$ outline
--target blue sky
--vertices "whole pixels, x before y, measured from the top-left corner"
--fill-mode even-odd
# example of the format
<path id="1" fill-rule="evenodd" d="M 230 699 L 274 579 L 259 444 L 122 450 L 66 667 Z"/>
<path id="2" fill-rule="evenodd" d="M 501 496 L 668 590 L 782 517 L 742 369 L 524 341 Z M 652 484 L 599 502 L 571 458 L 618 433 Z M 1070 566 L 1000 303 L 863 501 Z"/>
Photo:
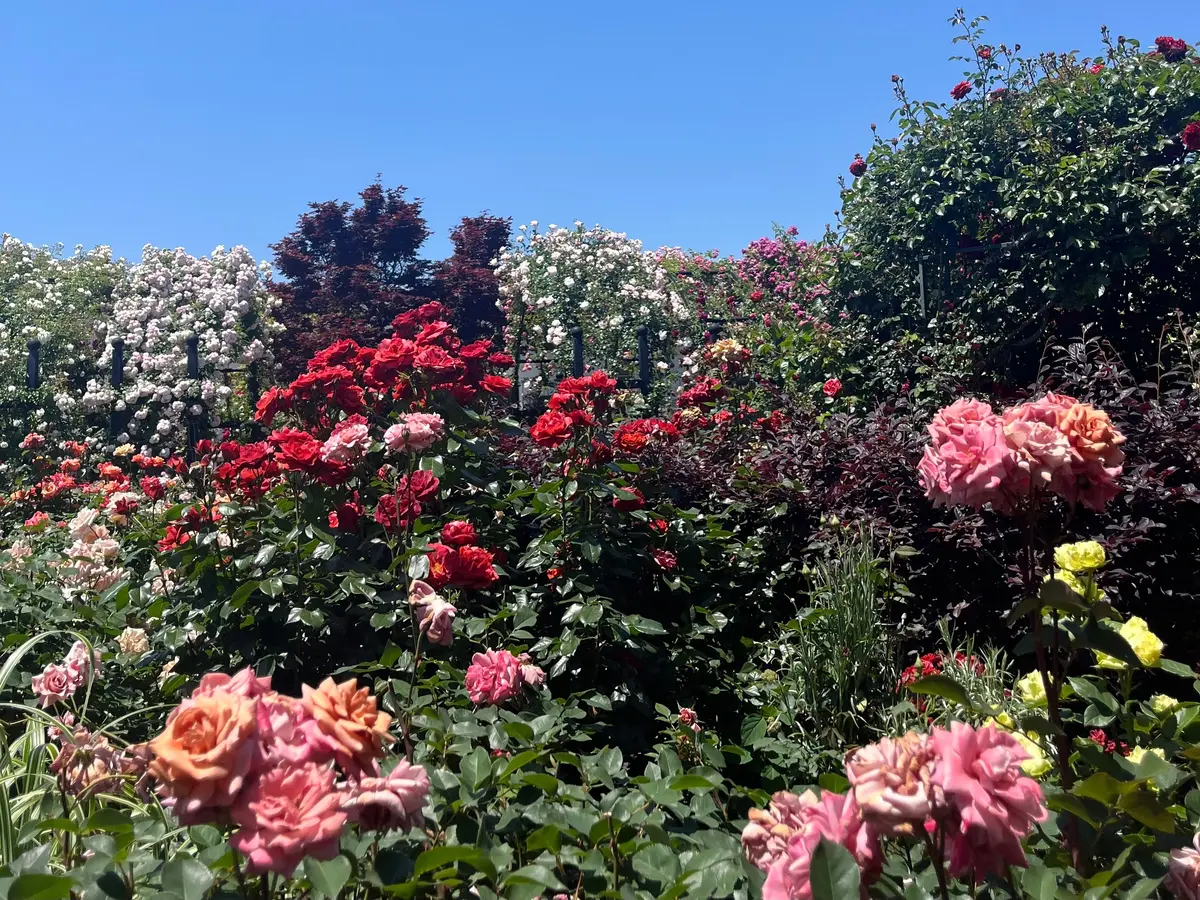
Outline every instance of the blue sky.
<path id="1" fill-rule="evenodd" d="M 609 2 L 312 2 L 308 0 L 188 3 L 62 1 L 6 5 L 0 24 L 3 128 L 0 132 L 0 229 L 32 242 L 105 243 L 134 258 L 146 242 L 206 253 L 218 244 L 245 244 L 258 256 L 289 230 L 309 200 L 350 199 L 377 174 L 422 198 L 434 234 L 427 255 L 446 255 L 448 230 L 460 217 L 484 209 L 522 221 L 602 223 L 646 242 L 734 252 L 778 222 L 816 237 L 837 207 L 837 177 L 869 142 L 869 122 L 889 134 L 892 72 L 903 74 L 912 95 L 942 99 L 963 71 L 951 56 L 950 3 L 861 0 L 855 3 Z M 995 0 L 966 12 L 990 14 L 989 40 L 1042 49 L 1097 51 L 1100 24 L 1149 44 L 1159 33 L 1200 40 L 1200 4 Z"/>

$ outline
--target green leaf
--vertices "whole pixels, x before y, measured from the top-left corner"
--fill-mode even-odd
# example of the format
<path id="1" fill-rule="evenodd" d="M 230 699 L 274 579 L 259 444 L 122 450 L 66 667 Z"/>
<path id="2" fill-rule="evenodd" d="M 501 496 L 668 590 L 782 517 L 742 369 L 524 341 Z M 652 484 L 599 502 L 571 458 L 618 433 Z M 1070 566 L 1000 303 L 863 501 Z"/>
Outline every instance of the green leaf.
<path id="1" fill-rule="evenodd" d="M 269 564 L 276 554 L 277 548 L 275 544 L 264 544 L 257 552 L 254 558 L 254 566 L 265 566 Z"/>
<path id="2" fill-rule="evenodd" d="M 311 857 L 304 859 L 304 873 L 312 885 L 313 892 L 316 896 L 335 900 L 350 877 L 352 869 L 350 861 L 345 857 L 339 855 L 328 861 L 323 862 Z"/>
<path id="3" fill-rule="evenodd" d="M 821 774 L 818 778 L 818 784 L 823 790 L 835 793 L 844 793 L 849 787 L 849 781 L 845 776 L 839 773 L 831 772 Z"/>
<path id="4" fill-rule="evenodd" d="M 938 696 L 951 701 L 969 710 L 973 708 L 968 692 L 959 682 L 949 676 L 941 675 L 930 675 L 917 680 L 908 686 L 910 691 L 920 694 Z"/>
<path id="5" fill-rule="evenodd" d="M 1047 794 L 1046 801 L 1047 807 L 1058 812 L 1068 813 L 1077 817 L 1094 827 L 1098 827 L 1098 822 L 1081 798 L 1065 793 Z"/>
<path id="6" fill-rule="evenodd" d="M 94 812 L 85 822 L 83 826 L 83 831 L 90 831 L 94 830 L 110 832 L 125 832 L 133 830 L 132 818 L 128 812 L 110 807 L 102 807 Z"/>
<path id="7" fill-rule="evenodd" d="M 633 856 L 632 863 L 633 869 L 648 880 L 662 884 L 668 884 L 674 881 L 680 874 L 680 867 L 679 856 L 668 844 L 652 844 L 639 851 Z"/>
<path id="8" fill-rule="evenodd" d="M 706 792 L 712 790 L 714 786 L 708 779 L 700 775 L 694 774 L 686 774 L 677 777 L 670 782 L 668 786 L 670 790 L 681 791 L 685 790 L 702 791 Z"/>
<path id="9" fill-rule="evenodd" d="M 36 873 L 23 873 L 14 878 L 8 888 L 8 900 L 67 900 L 74 885 L 73 879 L 67 876 Z"/>
<path id="10" fill-rule="evenodd" d="M 461 845 L 435 847 L 424 852 L 417 858 L 414 868 L 414 877 L 438 870 L 452 864 L 463 862 L 478 870 L 491 873 L 494 869 L 486 854 L 477 847 Z"/>
<path id="11" fill-rule="evenodd" d="M 201 900 L 214 882 L 214 875 L 207 866 L 195 859 L 176 857 L 166 863 L 162 871 L 162 887 L 164 891 L 174 894 L 184 900 Z"/>
<path id="12" fill-rule="evenodd" d="M 1116 806 L 1128 814 L 1139 823 L 1160 832 L 1175 833 L 1175 818 L 1157 799 L 1150 790 L 1139 789 L 1121 796 Z"/>
<path id="13" fill-rule="evenodd" d="M 1077 796 L 1095 800 L 1110 806 L 1127 788 L 1110 775 L 1104 772 L 1095 772 L 1074 787 L 1072 793 Z"/>
<path id="14" fill-rule="evenodd" d="M 123 878 L 117 872 L 109 870 L 103 873 L 96 879 L 96 884 L 105 895 L 116 900 L 130 900 L 133 896 Z"/>
<path id="15" fill-rule="evenodd" d="M 1123 636 L 1118 632 L 1093 621 L 1089 621 L 1085 627 L 1077 643 L 1078 646 L 1097 650 L 1133 666 L 1141 666 L 1140 661 L 1132 648 Z"/>
<path id="16" fill-rule="evenodd" d="M 476 747 L 472 752 L 462 759 L 460 766 L 460 773 L 468 787 L 474 790 L 484 785 L 491 775 L 491 758 L 487 750 L 482 747 Z"/>
<path id="17" fill-rule="evenodd" d="M 843 900 L 860 896 L 860 870 L 849 850 L 823 836 L 811 855 L 810 870 L 810 881 L 813 900 Z"/>
<path id="18" fill-rule="evenodd" d="M 508 875 L 505 880 L 505 884 L 518 883 L 529 883 L 536 884 L 551 890 L 566 890 L 561 882 L 548 867 L 538 864 L 532 864 L 524 866 Z"/>
<path id="19" fill-rule="evenodd" d="M 1159 660 L 1158 667 L 1162 670 L 1180 677 L 1195 679 L 1197 677 L 1192 668 L 1183 663 L 1163 658 Z"/>

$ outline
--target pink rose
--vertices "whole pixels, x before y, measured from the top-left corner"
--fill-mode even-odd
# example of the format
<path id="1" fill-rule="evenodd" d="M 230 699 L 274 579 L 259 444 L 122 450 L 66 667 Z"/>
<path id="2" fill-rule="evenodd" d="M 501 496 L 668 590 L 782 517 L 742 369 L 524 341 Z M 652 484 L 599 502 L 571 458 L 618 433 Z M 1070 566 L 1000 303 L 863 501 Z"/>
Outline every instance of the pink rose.
<path id="1" fill-rule="evenodd" d="M 1017 467 L 1027 478 L 1031 489 L 1046 488 L 1062 483 L 1064 478 L 1069 478 L 1071 466 L 1071 448 L 1066 438 L 1057 427 L 1042 422 L 1025 419 L 1009 420 L 1009 413 L 1005 413 L 1004 436 L 1016 455 Z"/>
<path id="2" fill-rule="evenodd" d="M 343 463 L 352 463 L 367 454 L 372 441 L 369 428 L 361 416 L 355 416 L 338 424 L 322 447 L 321 456 L 326 462 Z"/>
<path id="3" fill-rule="evenodd" d="M 420 630 L 425 633 L 431 643 L 442 646 L 450 646 L 453 640 L 453 623 L 457 610 L 427 583 L 418 579 L 410 583 L 409 596 L 409 603 L 417 620 Z"/>
<path id="4" fill-rule="evenodd" d="M 846 773 L 864 818 L 880 827 L 886 834 L 912 834 L 930 816 L 935 799 L 935 790 L 929 781 L 934 760 L 933 751 L 926 736 L 910 732 L 899 738 L 886 738 L 851 753 L 846 760 Z"/>
<path id="5" fill-rule="evenodd" d="M 383 440 L 391 452 L 420 452 L 431 446 L 440 439 L 444 431 L 444 421 L 439 415 L 430 413 L 409 413 L 400 415 L 400 421 L 386 429 Z"/>
<path id="6" fill-rule="evenodd" d="M 840 844 L 852 853 L 861 870 L 862 897 L 866 896 L 867 886 L 879 877 L 882 867 L 882 850 L 874 826 L 863 821 L 857 804 L 851 794 L 844 795 L 823 791 L 816 803 L 800 810 L 801 827 L 792 834 L 783 853 L 770 867 L 762 890 L 763 900 L 811 900 L 812 894 L 810 879 L 812 853 L 822 837 Z"/>
<path id="7" fill-rule="evenodd" d="M 231 810 L 233 821 L 241 827 L 230 837 L 229 845 L 248 859 L 247 872 L 251 874 L 270 872 L 291 876 L 302 860 L 310 856 L 319 860 L 330 860 L 338 854 L 340 838 L 348 817 L 341 809 L 345 796 L 335 790 L 333 769 L 309 762 L 298 765 L 285 765 L 263 772 L 247 786 Z"/>
<path id="8" fill-rule="evenodd" d="M 1023 867 L 1028 864 L 1020 841 L 1031 832 L 1034 824 L 1045 820 L 1048 814 L 1041 788 L 1033 779 L 1023 774 L 1019 764 L 1030 757 L 1013 736 L 990 725 L 977 729 L 960 722 L 954 722 L 949 729 L 935 728 L 930 738 L 937 757 L 930 781 L 943 792 L 947 804 L 955 815 L 955 821 L 948 824 L 950 871 L 955 877 L 973 869 L 977 878 L 990 872 L 1003 876 L 1006 865 Z"/>
<path id="9" fill-rule="evenodd" d="M 60 664 L 52 664 L 46 666 L 42 674 L 32 678 L 32 693 L 39 699 L 41 708 L 46 708 L 74 694 L 80 682 L 75 679 L 66 665 Z"/>
<path id="10" fill-rule="evenodd" d="M 430 783 L 425 768 L 402 759 L 387 776 L 363 778 L 353 786 L 341 809 L 364 828 L 371 831 L 406 830 L 423 825 L 422 809 L 428 797 Z"/>
<path id="11" fill-rule="evenodd" d="M 476 704 L 486 703 L 498 706 L 519 695 L 524 684 L 519 660 L 507 650 L 490 651 L 475 654 L 465 676 L 465 684 L 470 700 Z"/>
<path id="12" fill-rule="evenodd" d="M 70 649 L 64 661 L 67 669 L 76 686 L 80 687 L 86 684 L 91 677 L 98 681 L 102 676 L 101 659 L 101 652 L 98 648 L 89 653 L 87 645 L 84 641 L 76 641 Z"/>
<path id="13" fill-rule="evenodd" d="M 252 668 L 246 667 L 232 676 L 218 672 L 208 673 L 201 677 L 200 683 L 191 694 L 192 699 L 212 695 L 217 692 L 228 693 L 247 698 L 261 697 L 271 691 L 271 676 L 258 677 Z"/>
<path id="14" fill-rule="evenodd" d="M 313 758 L 319 758 L 322 762 L 332 756 L 308 740 L 309 729 L 307 723 L 312 720 L 302 702 L 294 698 L 273 691 L 259 697 L 256 713 L 261 762 L 265 769 L 287 763 L 301 763 Z"/>
<path id="15" fill-rule="evenodd" d="M 782 790 L 772 796 L 768 809 L 751 809 L 748 814 L 749 822 L 742 832 L 742 844 L 747 860 L 766 873 L 778 859 L 783 856 L 792 835 L 803 827 L 802 810 L 818 804 L 818 796 L 810 790 L 799 796 Z"/>
<path id="16" fill-rule="evenodd" d="M 836 397 L 843 387 L 840 380 L 836 378 L 829 378 L 823 385 L 822 390 L 825 395 L 830 398 Z"/>
<path id="17" fill-rule="evenodd" d="M 1165 885 L 1172 894 L 1181 900 L 1200 900 L 1200 834 L 1196 834 L 1193 843 L 1194 847 L 1171 850 L 1168 866 L 1168 872 Z"/>
<path id="18" fill-rule="evenodd" d="M 546 676 L 544 670 L 534 664 L 531 656 L 527 653 L 523 653 L 517 658 L 520 665 L 521 676 L 525 685 L 535 688 L 540 686 L 545 682 Z"/>
<path id="19" fill-rule="evenodd" d="M 1004 489 L 1008 484 L 1010 474 L 1018 469 L 1016 455 L 1007 443 L 1001 419 L 993 415 L 981 421 L 967 419 L 938 422 L 937 416 L 929 431 L 936 441 L 926 449 L 918 470 L 922 484 L 934 505 L 965 505 L 979 508 L 988 503 L 999 509 L 1008 508 L 1012 498 Z M 943 416 L 952 406 L 938 415 Z"/>

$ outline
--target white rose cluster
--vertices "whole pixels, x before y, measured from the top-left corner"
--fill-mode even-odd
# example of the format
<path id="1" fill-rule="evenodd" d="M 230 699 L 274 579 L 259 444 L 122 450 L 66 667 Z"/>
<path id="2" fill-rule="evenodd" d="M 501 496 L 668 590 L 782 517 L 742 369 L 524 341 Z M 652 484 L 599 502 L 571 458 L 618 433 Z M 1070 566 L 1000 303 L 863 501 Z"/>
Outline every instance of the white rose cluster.
<path id="1" fill-rule="evenodd" d="M 637 376 L 637 329 L 645 323 L 649 328 L 652 363 L 658 371 L 676 368 L 681 357 L 696 342 L 700 329 L 697 310 L 673 288 L 668 271 L 660 264 L 656 254 L 645 251 L 641 242 L 597 225 L 587 230 L 578 222 L 571 229 L 551 225 L 544 233 L 537 230 L 537 221 L 520 226 L 513 244 L 492 261 L 500 283 L 500 305 L 506 315 L 506 343 L 517 360 L 522 391 L 536 391 L 570 374 L 572 355 L 571 327 L 579 326 L 583 334 L 585 364 L 618 375 Z"/>
<path id="2" fill-rule="evenodd" d="M 269 315 L 276 302 L 266 290 L 267 263 L 256 263 L 245 247 L 216 248 L 209 257 L 195 257 L 181 249 L 161 250 L 147 245 L 140 263 L 132 267 L 114 290 L 111 318 L 102 325 L 104 348 L 98 361 L 98 377 L 88 383 L 83 403 L 92 410 L 108 409 L 110 402 L 134 410 L 122 439 L 141 444 L 145 449 L 180 445 L 185 439 L 188 416 L 206 407 L 212 425 L 219 424 L 219 410 L 225 408 L 233 391 L 226 383 L 226 373 L 257 365 L 265 385 L 275 360 L 271 349 L 272 337 L 280 328 Z M 106 376 L 112 366 L 113 340 L 124 340 L 124 369 L 121 389 L 113 390 Z M 200 379 L 187 378 L 187 340 L 197 336 Z"/>

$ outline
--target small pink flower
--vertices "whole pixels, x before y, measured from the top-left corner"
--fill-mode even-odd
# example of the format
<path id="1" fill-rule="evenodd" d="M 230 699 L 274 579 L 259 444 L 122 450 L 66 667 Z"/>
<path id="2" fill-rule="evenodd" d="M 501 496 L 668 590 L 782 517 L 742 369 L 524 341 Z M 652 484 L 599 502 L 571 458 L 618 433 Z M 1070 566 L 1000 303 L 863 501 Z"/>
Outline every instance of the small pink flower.
<path id="1" fill-rule="evenodd" d="M 1171 850 L 1168 866 L 1168 872 L 1165 884 L 1169 891 L 1180 900 L 1200 900 L 1200 834 L 1196 834 L 1193 843 L 1193 847 Z"/>
<path id="2" fill-rule="evenodd" d="M 1004 874 L 1006 866 L 1025 867 L 1027 862 L 1021 842 L 1032 830 L 1034 823 L 1044 821 L 1048 815 L 1042 790 L 1035 780 L 1023 774 L 1019 764 L 1030 757 L 1012 735 L 989 725 L 978 729 L 955 721 L 949 729 L 935 728 L 930 738 L 937 756 L 931 780 L 942 791 L 956 821 L 948 826 L 951 874 L 956 877 L 973 870 L 977 878 L 989 873 Z"/>
<path id="3" fill-rule="evenodd" d="M 42 674 L 32 678 L 32 693 L 38 698 L 42 708 L 46 708 L 73 695 L 79 684 L 68 667 L 62 664 L 52 664 L 46 666 Z"/>
<path id="4" fill-rule="evenodd" d="M 409 603 L 417 620 L 419 629 L 425 633 L 431 643 L 441 646 L 450 646 L 453 640 L 453 624 L 457 611 L 455 607 L 447 601 L 431 586 L 425 582 L 418 579 L 410 583 L 409 596 Z"/>
<path id="5" fill-rule="evenodd" d="M 46 442 L 46 438 L 42 435 L 36 432 L 29 432 L 18 446 L 22 449 L 39 449 L 44 446 Z"/>
<path id="6" fill-rule="evenodd" d="M 842 388 L 842 384 L 838 378 L 830 378 L 823 385 L 822 390 L 825 395 L 830 398 L 836 397 L 840 392 Z"/>
<path id="7" fill-rule="evenodd" d="M 444 421 L 439 415 L 430 413 L 408 413 L 400 416 L 400 421 L 386 429 L 383 441 L 391 452 L 420 452 L 430 447 L 440 439 L 444 431 Z"/>
<path id="8" fill-rule="evenodd" d="M 405 830 L 424 825 L 422 810 L 428 796 L 430 783 L 427 772 L 422 766 L 410 764 L 407 760 L 402 759 L 387 776 L 364 778 L 352 786 L 342 808 L 351 819 L 370 831 Z"/>
<path id="9" fill-rule="evenodd" d="M 517 658 L 520 665 L 522 679 L 525 685 L 534 688 L 540 687 L 545 682 L 546 676 L 544 670 L 534 664 L 531 656 L 527 653 L 523 653 Z"/>
<path id="10" fill-rule="evenodd" d="M 342 463 L 352 463 L 366 454 L 372 442 L 369 427 L 361 416 L 354 416 L 335 427 L 331 435 L 325 442 L 321 451 L 322 458 L 327 462 Z"/>
<path id="11" fill-rule="evenodd" d="M 231 810 L 233 821 L 241 827 L 230 837 L 230 846 L 248 859 L 247 871 L 251 874 L 270 872 L 291 876 L 305 856 L 328 861 L 339 853 L 339 841 L 348 816 L 341 809 L 345 797 L 335 789 L 333 769 L 310 763 L 280 766 L 262 773 L 248 784 Z"/>
<path id="12" fill-rule="evenodd" d="M 524 683 L 519 660 L 507 650 L 490 650 L 483 653 L 475 653 L 465 675 L 465 684 L 469 698 L 475 704 L 485 703 L 498 706 L 519 695 Z"/>

